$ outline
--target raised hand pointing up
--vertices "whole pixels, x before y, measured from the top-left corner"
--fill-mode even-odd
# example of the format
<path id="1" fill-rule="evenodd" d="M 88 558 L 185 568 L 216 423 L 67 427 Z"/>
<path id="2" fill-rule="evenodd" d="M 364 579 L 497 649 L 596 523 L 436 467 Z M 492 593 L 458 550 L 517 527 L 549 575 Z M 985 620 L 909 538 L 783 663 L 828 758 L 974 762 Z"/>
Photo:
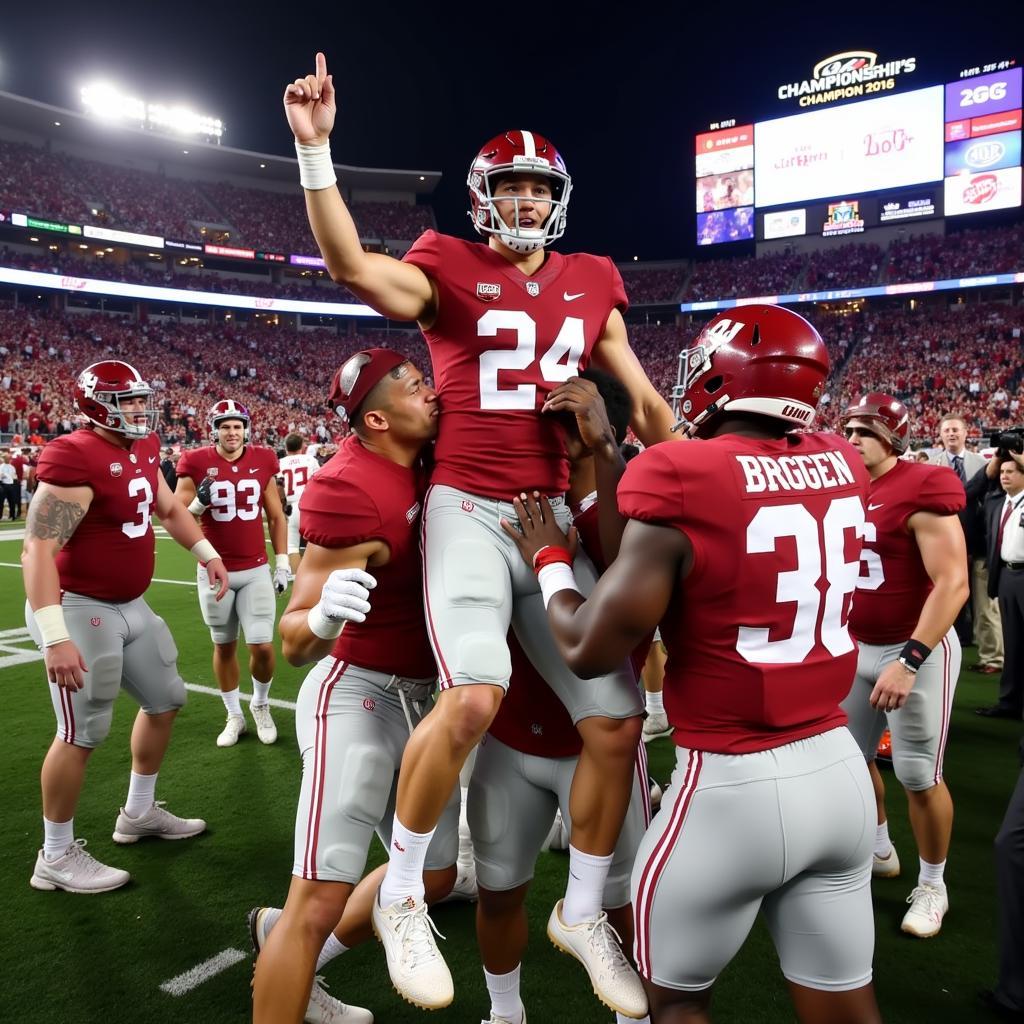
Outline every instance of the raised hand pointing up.
<path id="1" fill-rule="evenodd" d="M 307 145 L 320 145 L 327 142 L 334 123 L 336 111 L 335 94 L 332 78 L 327 72 L 326 57 L 319 51 L 316 55 L 316 73 L 295 80 L 285 88 L 283 100 L 288 121 L 297 142 Z"/>

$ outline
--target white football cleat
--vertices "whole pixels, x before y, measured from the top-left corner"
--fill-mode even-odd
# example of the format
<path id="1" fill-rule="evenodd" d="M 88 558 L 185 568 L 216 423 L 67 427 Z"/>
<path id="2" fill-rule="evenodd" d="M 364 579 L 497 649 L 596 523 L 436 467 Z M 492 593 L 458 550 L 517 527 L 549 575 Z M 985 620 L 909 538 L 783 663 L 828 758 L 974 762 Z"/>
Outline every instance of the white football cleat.
<path id="1" fill-rule="evenodd" d="M 516 1024 L 515 1021 L 509 1018 L 499 1016 L 492 1010 L 490 1016 L 485 1020 L 481 1020 L 480 1024 Z M 520 1024 L 527 1024 L 525 1009 L 522 1009 Z"/>
<path id="2" fill-rule="evenodd" d="M 595 995 L 609 1008 L 627 1017 L 640 1020 L 648 1013 L 648 1001 L 639 977 L 622 952 L 619 937 L 608 921 L 607 915 L 604 911 L 574 926 L 565 925 L 560 914 L 564 900 L 559 900 L 553 909 L 547 925 L 547 934 L 555 947 L 574 957 L 584 966 L 590 978 Z"/>
<path id="3" fill-rule="evenodd" d="M 346 1004 L 326 993 L 326 984 L 321 976 L 317 976 L 314 980 L 308 1005 L 304 1017 L 305 1024 L 373 1024 L 374 1015 L 367 1009 Z"/>
<path id="4" fill-rule="evenodd" d="M 899 877 L 901 869 L 900 863 L 896 849 L 892 845 L 889 855 L 884 858 L 880 857 L 877 853 L 873 854 L 872 867 L 872 876 L 876 878 L 894 878 Z"/>
<path id="5" fill-rule="evenodd" d="M 89 894 L 111 891 L 121 887 L 131 880 L 127 871 L 104 865 L 85 851 L 86 839 L 77 839 L 69 845 L 62 856 L 53 861 L 47 861 L 40 849 L 30 883 L 31 887 L 43 891 L 63 890 L 72 893 Z"/>
<path id="6" fill-rule="evenodd" d="M 410 896 L 395 902 L 384 908 L 379 906 L 379 890 L 372 907 L 372 927 L 384 948 L 389 974 L 396 991 L 407 1001 L 424 1009 L 439 1009 L 450 1005 L 454 997 L 454 985 L 449 969 L 436 944 L 434 933 L 440 935 L 427 913 L 427 906 Z"/>
<path id="7" fill-rule="evenodd" d="M 193 819 L 181 818 L 165 810 L 165 801 L 158 801 L 151 805 L 148 811 L 136 818 L 130 818 L 121 807 L 112 837 L 115 842 L 122 844 L 136 843 L 140 838 L 153 837 L 168 840 L 177 840 L 191 838 L 204 832 L 207 826 L 205 820 L 197 818 Z"/>
<path id="8" fill-rule="evenodd" d="M 258 739 L 264 744 L 272 744 L 276 741 L 278 733 L 270 712 L 269 704 L 250 704 L 250 712 L 256 726 Z"/>
<path id="9" fill-rule="evenodd" d="M 437 901 L 438 905 L 450 902 L 476 902 L 478 898 L 478 889 L 475 862 L 471 860 L 467 863 L 457 862 L 457 878 L 450 893 L 442 899 Z"/>
<path id="10" fill-rule="evenodd" d="M 248 912 L 247 919 L 253 950 L 257 957 L 265 945 L 270 932 L 282 914 L 282 909 L 271 907 L 254 907 Z"/>
<path id="11" fill-rule="evenodd" d="M 565 826 L 560 809 L 557 809 L 550 830 L 542 845 L 542 851 L 553 850 L 557 851 L 568 850 L 569 844 L 569 833 Z"/>
<path id="12" fill-rule="evenodd" d="M 665 712 L 658 712 L 654 713 L 648 713 L 644 721 L 642 729 L 643 742 L 647 743 L 657 738 L 667 735 L 671 732 L 671 727 L 669 723 Z"/>
<path id="13" fill-rule="evenodd" d="M 224 748 L 233 746 L 237 743 L 240 736 L 247 732 L 247 728 L 244 718 L 240 715 L 228 715 L 224 729 L 218 736 L 216 742 L 218 747 Z"/>
<path id="14" fill-rule="evenodd" d="M 938 934 L 941 929 L 943 919 L 949 908 L 947 891 L 945 886 L 938 887 L 924 884 L 916 886 L 906 901 L 911 905 L 904 917 L 901 926 L 902 931 L 920 938 L 930 938 Z"/>

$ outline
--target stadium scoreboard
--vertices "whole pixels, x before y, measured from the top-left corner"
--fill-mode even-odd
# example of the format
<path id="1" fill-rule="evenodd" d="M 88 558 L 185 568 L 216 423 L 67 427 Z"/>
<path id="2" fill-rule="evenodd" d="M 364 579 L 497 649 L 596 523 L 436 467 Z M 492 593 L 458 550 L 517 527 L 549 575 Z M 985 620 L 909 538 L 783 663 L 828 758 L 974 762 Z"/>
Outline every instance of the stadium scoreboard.
<path id="1" fill-rule="evenodd" d="M 851 51 L 830 56 L 816 64 L 809 79 L 784 83 L 777 88 L 777 100 L 802 108 L 797 112 L 755 122 L 719 121 L 695 137 L 697 243 L 702 245 L 814 235 L 826 238 L 863 233 L 866 229 L 928 218 L 957 216 L 1021 206 L 1022 69 L 1011 59 L 964 69 L 957 81 L 907 88 L 919 65 L 914 57 L 881 60 L 871 51 Z"/>

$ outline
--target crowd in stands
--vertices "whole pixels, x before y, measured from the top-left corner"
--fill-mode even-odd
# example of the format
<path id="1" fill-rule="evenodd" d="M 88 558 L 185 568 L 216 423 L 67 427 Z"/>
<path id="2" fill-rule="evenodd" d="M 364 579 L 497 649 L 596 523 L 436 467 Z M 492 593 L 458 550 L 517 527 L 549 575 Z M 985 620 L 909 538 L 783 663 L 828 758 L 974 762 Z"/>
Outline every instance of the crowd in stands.
<path id="1" fill-rule="evenodd" d="M 889 249 L 886 279 L 890 283 L 959 278 L 984 274 L 1016 272 L 1021 270 L 1024 259 L 1024 224 L 983 230 L 969 229 L 945 237 L 932 235 L 916 236 L 893 242 Z"/>
<path id="2" fill-rule="evenodd" d="M 69 156 L 26 144 L 0 140 L 0 209 L 29 214 L 42 219 L 95 224 L 182 240 L 198 240 L 203 224 L 231 230 L 229 243 L 278 252 L 312 254 L 318 251 L 307 222 L 303 197 L 297 181 L 293 193 L 274 192 L 224 183 L 200 183 Z M 431 208 L 399 202 L 353 203 L 353 214 L 362 238 L 412 240 L 433 224 Z"/>
<path id="3" fill-rule="evenodd" d="M 810 254 L 807 261 L 807 269 L 801 291 L 827 291 L 871 286 L 878 283 L 878 276 L 883 257 L 882 247 L 872 243 L 849 243 Z"/>
<path id="4" fill-rule="evenodd" d="M 710 260 L 696 264 L 685 293 L 686 300 L 698 301 L 737 296 L 753 296 L 791 293 L 796 290 L 797 279 L 804 265 L 805 257 L 790 253 L 774 253 L 755 257 L 740 257 Z"/>
<path id="5" fill-rule="evenodd" d="M 670 303 L 678 301 L 687 275 L 687 268 L 683 266 L 662 268 L 650 267 L 627 268 L 621 270 L 623 280 L 631 305 L 658 304 Z"/>

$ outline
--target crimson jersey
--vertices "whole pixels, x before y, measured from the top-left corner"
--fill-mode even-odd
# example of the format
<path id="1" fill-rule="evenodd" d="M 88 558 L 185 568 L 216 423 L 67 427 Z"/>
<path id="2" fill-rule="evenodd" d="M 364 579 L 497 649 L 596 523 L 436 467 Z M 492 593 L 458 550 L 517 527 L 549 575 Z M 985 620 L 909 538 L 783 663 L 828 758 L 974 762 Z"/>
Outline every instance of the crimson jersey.
<path id="1" fill-rule="evenodd" d="M 892 469 L 870 484 L 867 512 L 867 527 L 860 574 L 850 619 L 851 632 L 860 642 L 876 645 L 902 643 L 910 639 L 932 586 L 915 539 L 906 526 L 908 519 L 917 512 L 924 511 L 942 515 L 955 515 L 966 507 L 964 486 L 951 468 L 898 460 Z"/>
<path id="2" fill-rule="evenodd" d="M 610 259 L 583 254 L 565 256 L 550 251 L 542 268 L 529 278 L 488 245 L 460 240 L 431 230 L 424 233 L 403 258 L 426 272 L 438 290 L 438 317 L 424 334 L 431 353 L 434 380 L 442 409 L 432 482 L 503 500 L 530 488 L 549 494 L 562 494 L 569 484 L 562 429 L 555 418 L 538 412 L 552 388 L 585 368 L 614 308 L 625 310 L 627 301 L 620 274 Z"/>
<path id="3" fill-rule="evenodd" d="M 239 458 L 231 462 L 218 453 L 218 447 L 214 444 L 182 452 L 177 467 L 177 476 L 190 478 L 197 488 L 207 475 L 214 481 L 211 491 L 212 503 L 199 520 L 203 533 L 216 549 L 228 571 L 242 571 L 266 564 L 267 557 L 262 514 L 264 488 L 278 474 L 278 461 L 274 452 L 266 447 L 246 444 Z"/>
<path id="4" fill-rule="evenodd" d="M 705 441 L 658 444 L 630 462 L 618 488 L 620 510 L 628 517 L 681 530 L 692 544 L 693 562 L 689 575 L 678 585 L 661 625 L 668 654 L 664 690 L 665 708 L 678 745 L 719 753 L 746 753 L 780 746 L 846 723 L 839 705 L 852 686 L 858 653 L 846 626 L 861 553 L 868 475 L 857 452 L 843 438 L 827 433 L 790 434 L 779 440 L 756 440 L 731 434 Z"/>
<path id="5" fill-rule="evenodd" d="M 72 535 L 56 557 L 61 589 L 111 603 L 126 603 L 142 596 L 152 580 L 155 558 L 155 541 L 151 519 L 160 481 L 159 462 L 160 441 L 156 433 L 135 441 L 127 449 L 107 440 L 88 427 L 50 441 L 41 453 L 36 471 L 38 480 L 60 487 L 88 486 L 94 492 L 90 507 Z"/>
<path id="6" fill-rule="evenodd" d="M 355 435 L 349 435 L 329 462 L 307 484 L 300 500 L 300 530 L 308 542 L 328 548 L 346 548 L 378 539 L 387 544 L 390 554 L 387 564 L 366 567 L 378 582 L 370 595 L 371 610 L 364 623 L 348 622 L 333 648 L 334 657 L 368 669 L 415 679 L 436 677 L 436 663 L 428 639 L 423 605 L 422 572 L 418 527 L 425 484 L 423 473 L 400 465 L 366 449 Z"/>

